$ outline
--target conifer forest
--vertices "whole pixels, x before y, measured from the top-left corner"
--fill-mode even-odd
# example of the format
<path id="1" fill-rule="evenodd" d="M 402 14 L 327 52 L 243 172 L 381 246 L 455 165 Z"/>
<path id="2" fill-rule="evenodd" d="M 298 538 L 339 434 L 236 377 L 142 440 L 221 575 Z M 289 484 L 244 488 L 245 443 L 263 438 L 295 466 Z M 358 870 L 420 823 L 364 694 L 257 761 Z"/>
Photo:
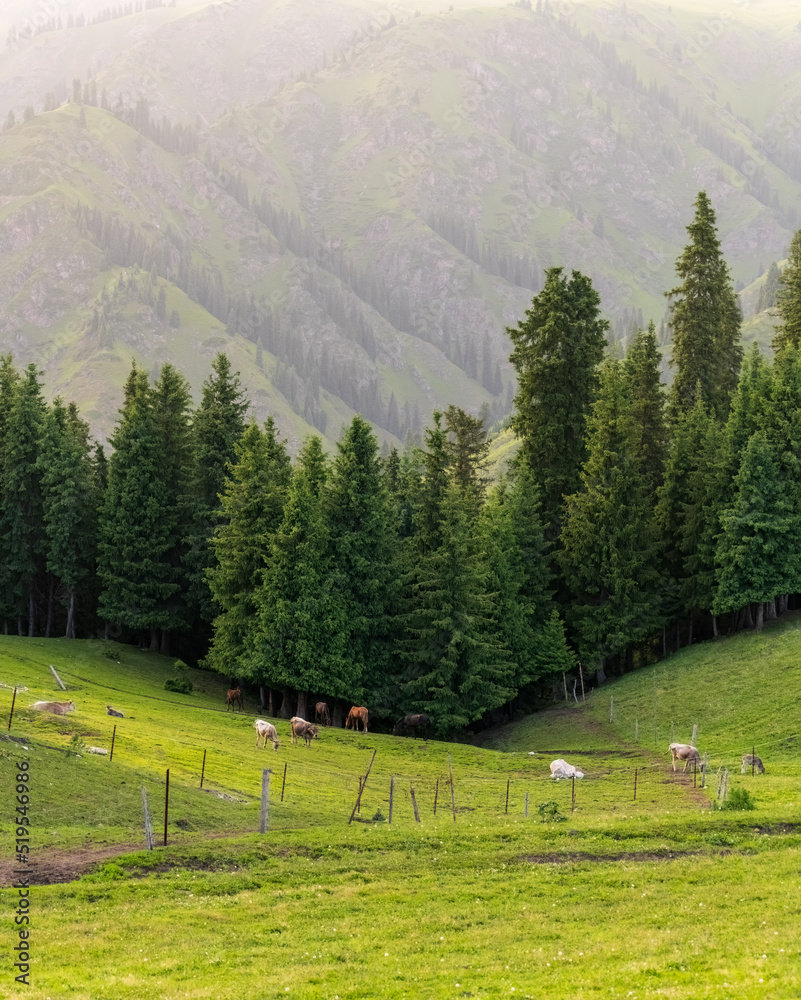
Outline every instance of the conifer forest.
<path id="1" fill-rule="evenodd" d="M 348 705 L 366 704 L 379 719 L 414 711 L 430 715 L 437 733 L 446 738 L 560 695 L 580 669 L 588 685 L 637 668 L 695 641 L 761 625 L 790 608 L 801 589 L 801 231 L 796 232 L 774 284 L 776 325 L 772 357 L 742 347 L 740 305 L 722 252 L 712 200 L 701 190 L 667 297 L 671 377 L 665 384 L 654 322 L 630 338 L 625 354 L 610 347 L 599 295 L 583 272 L 551 266 L 523 318 L 505 333 L 516 382 L 513 411 L 504 423 L 516 436 L 515 456 L 494 476 L 487 471 L 492 427 L 454 402 L 432 413 L 422 434 L 408 434 L 404 448 L 381 448 L 374 429 L 361 413 L 343 427 L 334 454 L 312 433 L 293 455 L 272 417 L 257 423 L 239 376 L 224 352 L 216 355 L 195 406 L 185 374 L 167 362 L 151 374 L 132 364 L 109 445 L 96 442 L 74 402 L 45 398 L 42 374 L 34 362 L 20 369 L 9 354 L 0 365 L 0 615 L 6 635 L 97 637 L 136 644 L 197 663 L 257 689 L 272 715 L 302 715 L 317 696 L 330 701 L 340 722 Z"/>

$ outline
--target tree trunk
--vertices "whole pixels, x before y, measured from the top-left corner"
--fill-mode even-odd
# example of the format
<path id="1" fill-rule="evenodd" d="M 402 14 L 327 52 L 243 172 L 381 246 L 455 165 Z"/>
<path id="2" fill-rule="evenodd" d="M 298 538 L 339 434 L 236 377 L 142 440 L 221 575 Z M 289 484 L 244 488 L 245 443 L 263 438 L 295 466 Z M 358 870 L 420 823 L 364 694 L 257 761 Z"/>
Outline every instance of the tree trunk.
<path id="1" fill-rule="evenodd" d="M 752 613 L 751 604 L 747 603 L 741 610 L 740 615 L 740 628 L 747 628 L 749 629 L 754 627 L 754 623 Z"/>
<path id="2" fill-rule="evenodd" d="M 785 594 L 779 595 L 778 604 L 778 614 L 783 615 L 788 611 L 789 595 Z"/>
<path id="3" fill-rule="evenodd" d="M 344 707 L 341 699 L 334 699 L 333 704 L 333 711 L 332 722 L 334 727 L 343 729 L 345 717 Z"/>
<path id="4" fill-rule="evenodd" d="M 662 657 L 663 659 L 667 657 L 667 647 L 666 632 L 666 628 L 663 627 L 662 632 Z"/>
<path id="5" fill-rule="evenodd" d="M 775 598 L 765 603 L 765 607 L 764 614 L 765 620 L 772 620 L 777 618 L 776 600 Z"/>
<path id="6" fill-rule="evenodd" d="M 690 611 L 688 621 L 688 634 L 687 645 L 690 646 L 693 644 L 693 632 L 694 618 L 693 613 L 694 612 Z"/>
<path id="7" fill-rule="evenodd" d="M 304 691 L 298 691 L 297 696 L 297 707 L 296 716 L 302 719 L 306 719 L 308 693 Z"/>
<path id="8" fill-rule="evenodd" d="M 158 652 L 159 648 L 159 631 L 155 628 L 150 628 L 150 644 L 149 649 L 154 652 Z"/>
<path id="9" fill-rule="evenodd" d="M 109 624 L 107 621 L 104 625 L 104 640 L 107 641 L 109 640 Z"/>
<path id="10" fill-rule="evenodd" d="M 54 610 L 55 581 L 51 574 L 49 580 L 47 606 L 45 633 L 45 637 L 49 638 L 51 634 Z"/>
<path id="11" fill-rule="evenodd" d="M 289 688 L 284 688 L 279 718 L 286 719 L 291 718 L 292 714 L 293 691 Z"/>
<path id="12" fill-rule="evenodd" d="M 717 616 L 713 614 L 711 617 L 713 633 L 713 637 L 718 638 L 718 631 Z"/>
<path id="13" fill-rule="evenodd" d="M 676 625 L 676 652 L 681 648 L 680 643 L 680 625 L 678 622 Z"/>
<path id="14" fill-rule="evenodd" d="M 161 634 L 160 653 L 166 656 L 170 656 L 170 633 L 166 630 L 162 630 Z"/>
<path id="15" fill-rule="evenodd" d="M 18 636 L 22 637 L 23 633 L 22 624 L 22 618 L 20 614 L 17 621 L 18 635 Z"/>
<path id="16" fill-rule="evenodd" d="M 758 631 L 762 629 L 764 622 L 764 606 L 763 602 L 757 602 L 756 607 L 756 616 L 755 629 Z"/>
<path id="17" fill-rule="evenodd" d="M 28 637 L 33 637 L 35 632 L 35 628 L 36 608 L 33 590 L 31 589 L 29 596 L 29 612 L 28 633 Z"/>
<path id="18" fill-rule="evenodd" d="M 74 618 L 74 614 L 75 596 L 74 592 L 70 592 L 69 599 L 67 619 L 65 634 L 65 638 L 75 639 Z"/>

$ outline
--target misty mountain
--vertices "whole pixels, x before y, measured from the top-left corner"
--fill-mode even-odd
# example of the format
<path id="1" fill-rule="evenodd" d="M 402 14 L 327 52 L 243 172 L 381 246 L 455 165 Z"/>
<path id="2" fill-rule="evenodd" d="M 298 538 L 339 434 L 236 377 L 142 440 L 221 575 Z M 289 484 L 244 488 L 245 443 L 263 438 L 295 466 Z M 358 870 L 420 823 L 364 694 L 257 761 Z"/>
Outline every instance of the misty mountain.
<path id="1" fill-rule="evenodd" d="M 617 342 L 651 319 L 660 326 L 697 191 L 705 188 L 716 211 L 723 248 L 737 283 L 746 286 L 784 256 L 799 216 L 801 32 L 787 5 L 733 5 L 722 15 L 715 5 L 646 3 L 386 4 L 302 0 L 174 3 L 134 0 L 128 3 L 5 4 L 0 25 L 6 40 L 0 65 L 0 350 L 43 366 L 49 391 L 76 400 L 98 434 L 111 428 L 132 357 L 150 369 L 170 359 L 199 387 L 216 352 L 226 350 L 242 374 L 260 418 L 272 411 L 294 447 L 312 427 L 333 440 L 354 411 L 363 412 L 387 441 L 399 441 L 452 401 L 494 420 L 509 412 L 514 386 L 505 326 L 517 325 L 549 266 L 575 267 L 593 278 Z M 750 335 L 769 340 L 770 320 L 759 316 Z"/>

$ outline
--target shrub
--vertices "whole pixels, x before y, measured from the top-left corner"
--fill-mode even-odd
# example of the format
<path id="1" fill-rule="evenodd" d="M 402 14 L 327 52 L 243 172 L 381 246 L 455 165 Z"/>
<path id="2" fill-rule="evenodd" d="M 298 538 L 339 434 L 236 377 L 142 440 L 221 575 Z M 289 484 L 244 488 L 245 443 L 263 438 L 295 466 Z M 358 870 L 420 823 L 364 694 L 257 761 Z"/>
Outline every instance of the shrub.
<path id="1" fill-rule="evenodd" d="M 116 661 L 118 660 L 118 653 L 114 649 L 108 648 L 103 648 L 102 655 L 109 659 Z"/>
<path id="2" fill-rule="evenodd" d="M 548 801 L 540 804 L 538 808 L 538 813 L 543 823 L 550 822 L 564 822 L 567 818 L 559 813 L 559 804 L 553 801 Z"/>
<path id="3" fill-rule="evenodd" d="M 165 681 L 164 688 L 165 690 L 183 694 L 191 694 L 193 687 L 192 683 L 188 679 L 180 678 L 169 678 Z"/>
<path id="4" fill-rule="evenodd" d="M 179 671 L 188 670 L 188 665 L 184 661 L 180 659 L 176 659 L 174 663 L 174 668 Z"/>
<path id="5" fill-rule="evenodd" d="M 735 788 L 731 792 L 720 808 L 726 810 L 741 810 L 750 811 L 756 809 L 756 804 L 751 794 L 747 789 Z"/>

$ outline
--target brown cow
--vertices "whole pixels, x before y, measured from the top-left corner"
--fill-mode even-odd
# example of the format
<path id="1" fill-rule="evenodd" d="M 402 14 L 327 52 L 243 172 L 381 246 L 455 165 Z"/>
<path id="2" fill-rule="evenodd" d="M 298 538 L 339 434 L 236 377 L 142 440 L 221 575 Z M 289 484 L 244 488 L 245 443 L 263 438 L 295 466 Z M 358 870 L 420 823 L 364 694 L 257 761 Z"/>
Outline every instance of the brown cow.
<path id="1" fill-rule="evenodd" d="M 346 721 L 346 728 L 352 728 L 359 732 L 359 721 L 362 725 L 362 732 L 368 733 L 368 709 L 365 707 L 360 707 L 352 706 L 349 712 Z"/>
<path id="2" fill-rule="evenodd" d="M 327 726 L 331 726 L 331 717 L 327 703 L 323 702 L 317 702 L 315 708 L 315 721 Z"/>
<path id="3" fill-rule="evenodd" d="M 235 689 L 229 690 L 228 689 L 226 699 L 226 712 L 232 707 L 235 712 L 237 704 L 242 712 L 244 709 L 242 692 L 240 688 Z"/>
<path id="4" fill-rule="evenodd" d="M 310 746 L 311 740 L 319 738 L 319 731 L 317 726 L 306 721 L 299 717 L 291 717 L 290 724 L 293 742 L 296 743 L 299 736 L 303 737 L 307 746 Z"/>
<path id="5" fill-rule="evenodd" d="M 688 766 L 692 763 L 701 770 L 703 771 L 704 767 L 698 750 L 693 746 L 686 744 L 672 743 L 668 746 L 672 756 L 672 765 L 674 773 L 676 769 L 676 760 L 684 761 L 684 766 L 683 771 L 686 771 Z"/>
<path id="6" fill-rule="evenodd" d="M 60 702 L 38 701 L 32 707 L 36 710 L 50 712 L 59 715 L 63 715 L 69 712 L 77 711 L 73 701 L 65 702 Z"/>

